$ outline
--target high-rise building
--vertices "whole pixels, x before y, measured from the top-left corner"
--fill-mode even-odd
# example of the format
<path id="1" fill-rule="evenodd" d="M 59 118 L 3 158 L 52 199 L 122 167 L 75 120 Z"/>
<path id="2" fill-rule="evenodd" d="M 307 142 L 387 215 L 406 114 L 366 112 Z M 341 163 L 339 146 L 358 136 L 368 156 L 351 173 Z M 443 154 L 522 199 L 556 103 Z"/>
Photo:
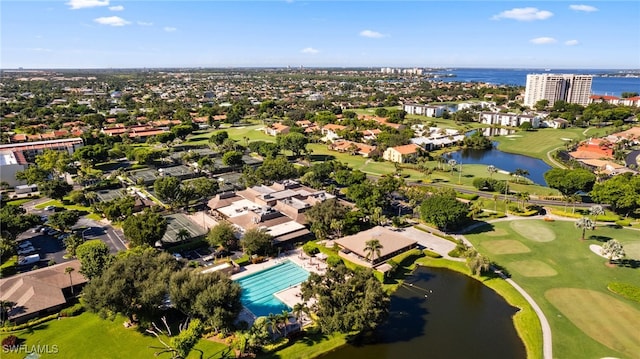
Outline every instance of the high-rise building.
<path id="1" fill-rule="evenodd" d="M 584 106 L 588 105 L 591 93 L 592 75 L 560 74 L 529 74 L 527 77 L 524 104 L 526 106 L 532 107 L 540 100 L 545 99 L 549 101 L 549 105 L 553 105 L 557 101 L 562 100 L 571 103 L 579 104 Z"/>

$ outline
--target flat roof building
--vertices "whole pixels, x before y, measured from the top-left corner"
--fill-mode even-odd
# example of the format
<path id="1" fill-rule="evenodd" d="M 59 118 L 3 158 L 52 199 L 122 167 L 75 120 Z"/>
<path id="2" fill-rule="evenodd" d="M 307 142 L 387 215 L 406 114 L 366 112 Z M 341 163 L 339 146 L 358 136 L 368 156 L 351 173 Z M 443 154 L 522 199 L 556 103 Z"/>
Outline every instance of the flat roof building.
<path id="1" fill-rule="evenodd" d="M 585 106 L 589 104 L 590 100 L 593 75 L 561 74 L 527 74 L 524 102 L 525 106 L 533 107 L 539 100 L 549 100 L 549 106 L 553 106 L 555 102 L 560 100 Z"/>

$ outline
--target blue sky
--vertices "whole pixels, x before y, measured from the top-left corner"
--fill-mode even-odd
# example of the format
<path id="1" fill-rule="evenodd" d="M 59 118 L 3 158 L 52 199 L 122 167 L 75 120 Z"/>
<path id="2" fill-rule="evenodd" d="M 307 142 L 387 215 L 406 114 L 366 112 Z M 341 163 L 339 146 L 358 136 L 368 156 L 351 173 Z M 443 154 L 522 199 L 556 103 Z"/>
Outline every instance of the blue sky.
<path id="1" fill-rule="evenodd" d="M 63 0 L 59 1 L 1 0 L 0 5 L 0 68 L 110 68 L 133 67 L 324 66 L 470 67 L 599 68 L 640 68 L 640 1 L 578 1 L 574 2 L 556 1 L 531 2 L 521 1 L 296 1 L 169 1 Z"/>

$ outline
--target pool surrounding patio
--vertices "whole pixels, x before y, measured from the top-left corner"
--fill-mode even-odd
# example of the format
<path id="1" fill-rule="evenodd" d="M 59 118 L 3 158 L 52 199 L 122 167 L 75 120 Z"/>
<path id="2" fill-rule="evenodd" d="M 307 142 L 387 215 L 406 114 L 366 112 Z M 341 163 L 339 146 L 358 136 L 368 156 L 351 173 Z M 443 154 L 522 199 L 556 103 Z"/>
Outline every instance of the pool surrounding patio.
<path id="1" fill-rule="evenodd" d="M 264 270 L 248 275 L 236 280 L 242 286 L 241 303 L 257 317 L 272 314 L 278 314 L 285 310 L 291 309 L 274 295 L 276 293 L 298 285 L 306 280 L 311 273 L 289 260 L 283 262 L 270 267 Z"/>

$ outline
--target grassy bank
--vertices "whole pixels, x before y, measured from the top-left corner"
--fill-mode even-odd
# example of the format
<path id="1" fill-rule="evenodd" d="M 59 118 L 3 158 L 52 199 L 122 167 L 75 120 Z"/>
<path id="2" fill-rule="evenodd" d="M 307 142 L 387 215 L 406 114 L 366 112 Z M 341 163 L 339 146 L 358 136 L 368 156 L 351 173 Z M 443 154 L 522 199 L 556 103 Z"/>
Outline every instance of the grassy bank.
<path id="1" fill-rule="evenodd" d="M 582 128 L 556 129 L 546 128 L 533 131 L 521 131 L 509 136 L 498 136 L 493 139 L 499 143 L 497 148 L 502 151 L 512 153 L 524 155 L 540 159 L 551 165 L 554 165 L 548 160 L 547 153 L 559 147 L 564 148 L 564 145 L 570 140 L 580 140 L 586 138 L 582 133 L 586 130 Z"/>
<path id="2" fill-rule="evenodd" d="M 423 257 L 416 262 L 424 266 L 440 268 L 446 268 L 466 275 L 479 280 L 485 285 L 493 290 L 501 296 L 511 305 L 520 309 L 513 317 L 514 325 L 525 346 L 527 354 L 527 358 L 542 358 L 542 332 L 539 320 L 533 309 L 520 293 L 507 282 L 498 278 L 482 276 L 481 277 L 471 276 L 467 267 L 464 262 L 459 262 L 442 259 L 438 259 L 427 257 Z"/>
<path id="3" fill-rule="evenodd" d="M 574 221 L 562 221 L 548 222 L 538 219 L 501 222 L 485 225 L 465 235 L 478 250 L 506 269 L 515 281 L 525 289 L 542 309 L 550 323 L 552 331 L 554 356 L 562 358 L 609 357 L 632 357 L 640 351 L 640 343 L 637 336 L 637 324 L 640 320 L 640 304 L 609 292 L 608 285 L 613 282 L 623 282 L 635 286 L 640 286 L 639 266 L 640 258 L 640 238 L 637 231 L 610 227 L 599 227 L 594 231 L 587 231 L 585 241 L 580 240 L 582 230 L 575 228 Z M 626 264 L 612 267 L 605 265 L 606 259 L 601 257 L 590 249 L 591 245 L 601 245 L 609 239 L 616 239 L 622 243 L 627 254 Z"/>
<path id="4" fill-rule="evenodd" d="M 124 321 L 124 317 L 118 317 L 114 320 L 105 320 L 92 313 L 84 313 L 76 317 L 66 318 L 50 321 L 37 326 L 14 334 L 19 338 L 24 340 L 23 344 L 30 348 L 36 344 L 49 349 L 50 353 L 42 353 L 41 358 L 148 358 L 153 357 L 155 352 L 161 351 L 162 344 L 154 337 L 140 333 L 134 328 L 124 328 L 122 324 Z M 228 346 L 219 343 L 203 339 L 198 342 L 188 358 L 199 358 L 203 352 L 206 358 L 222 358 Z M 2 359 L 24 358 L 26 353 L 11 352 L 7 353 L 3 352 Z M 168 352 L 157 356 L 161 358 L 172 358 Z M 9 334 L 3 334 L 3 338 Z"/>

